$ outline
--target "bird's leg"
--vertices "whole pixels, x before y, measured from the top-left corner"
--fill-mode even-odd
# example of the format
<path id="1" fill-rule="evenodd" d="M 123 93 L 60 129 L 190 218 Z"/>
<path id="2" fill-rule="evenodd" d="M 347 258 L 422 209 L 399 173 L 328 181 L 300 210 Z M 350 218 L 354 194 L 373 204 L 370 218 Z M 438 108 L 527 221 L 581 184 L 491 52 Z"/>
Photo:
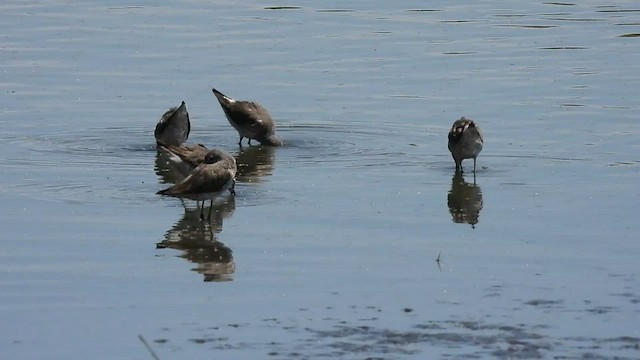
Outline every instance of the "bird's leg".
<path id="1" fill-rule="evenodd" d="M 229 192 L 233 195 L 237 194 L 235 192 L 235 187 L 236 181 L 234 178 L 232 181 L 231 187 L 229 188 Z"/>
<path id="2" fill-rule="evenodd" d="M 452 156 L 454 160 L 455 164 L 455 169 L 456 173 L 461 172 L 461 160 L 459 160 L 452 152 Z"/>
<path id="3" fill-rule="evenodd" d="M 253 139 L 249 138 L 248 141 L 248 145 L 251 146 L 251 140 Z"/>
<path id="4" fill-rule="evenodd" d="M 214 242 L 215 238 L 212 226 L 211 227 L 211 223 L 209 223 L 209 229 L 208 227 L 209 232 L 208 233 L 210 237 L 210 241 Z"/>
<path id="5" fill-rule="evenodd" d="M 204 216 L 203 212 L 204 208 L 204 202 L 203 200 L 203 204 L 201 208 L 199 209 L 201 210 L 200 213 L 200 220 L 202 221 L 204 220 Z"/>
<path id="6" fill-rule="evenodd" d="M 463 173 L 462 162 L 462 160 L 458 160 L 457 158 L 454 158 L 454 160 L 456 164 L 456 172 L 458 172 Z"/>
<path id="7" fill-rule="evenodd" d="M 238 144 L 240 148 L 241 146 L 242 148 L 242 142 L 243 136 L 240 136 Z"/>
<path id="8" fill-rule="evenodd" d="M 474 164 L 474 169 L 473 171 L 475 176 L 476 170 L 476 159 L 475 157 L 473 158 Z"/>
<path id="9" fill-rule="evenodd" d="M 211 199 L 210 202 L 210 207 L 208 215 L 208 219 L 209 223 L 211 221 L 211 217 L 213 206 L 213 199 Z"/>

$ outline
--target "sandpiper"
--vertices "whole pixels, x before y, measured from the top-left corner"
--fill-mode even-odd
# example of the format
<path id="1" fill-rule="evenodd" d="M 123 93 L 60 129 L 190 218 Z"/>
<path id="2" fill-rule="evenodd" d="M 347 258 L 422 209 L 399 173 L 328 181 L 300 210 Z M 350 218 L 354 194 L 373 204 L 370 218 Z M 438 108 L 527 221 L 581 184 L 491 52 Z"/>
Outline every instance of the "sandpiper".
<path id="1" fill-rule="evenodd" d="M 190 132 L 190 121 L 184 100 L 179 107 L 174 107 L 165 112 L 157 124 L 154 132 L 157 144 L 167 144 L 179 146 L 186 141 Z"/>
<path id="2" fill-rule="evenodd" d="M 208 219 L 211 219 L 211 211 L 213 204 L 213 199 L 222 193 L 226 190 L 235 195 L 234 187 L 237 168 L 235 158 L 221 150 L 215 149 L 208 152 L 203 163 L 194 169 L 187 177 L 177 184 L 169 188 L 157 192 L 157 194 L 200 201 L 210 200 L 211 201 Z M 203 220 L 203 215 L 204 203 L 200 215 Z"/>
<path id="3" fill-rule="evenodd" d="M 159 144 L 159 148 L 164 151 L 170 155 L 172 160 L 176 162 L 182 162 L 192 167 L 192 169 L 198 166 L 204 162 L 206 157 L 209 152 L 208 148 L 202 144 L 192 145 L 183 145 L 177 146 L 163 143 Z"/>
<path id="4" fill-rule="evenodd" d="M 476 159 L 483 147 L 483 138 L 479 129 L 473 121 L 462 116 L 460 119 L 455 121 L 448 135 L 448 147 L 452 155 L 456 165 L 456 171 L 463 172 L 462 163 L 463 160 L 472 158 L 474 161 L 474 174 L 476 170 Z"/>
<path id="5" fill-rule="evenodd" d="M 234 100 L 218 91 L 214 88 L 212 90 L 220 104 L 229 122 L 238 132 L 240 138 L 238 144 L 242 147 L 242 138 L 249 138 L 249 145 L 251 145 L 251 140 L 254 139 L 264 145 L 275 146 L 281 146 L 282 142 L 275 134 L 275 124 L 268 112 L 264 107 L 254 102 Z"/>

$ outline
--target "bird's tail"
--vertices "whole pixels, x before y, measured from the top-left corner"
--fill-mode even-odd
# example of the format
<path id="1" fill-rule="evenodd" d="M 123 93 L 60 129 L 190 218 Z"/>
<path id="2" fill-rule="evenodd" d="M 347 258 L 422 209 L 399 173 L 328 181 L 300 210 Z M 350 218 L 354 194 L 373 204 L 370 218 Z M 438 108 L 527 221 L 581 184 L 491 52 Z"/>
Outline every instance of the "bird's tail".
<path id="1" fill-rule="evenodd" d="M 212 88 L 212 91 L 221 105 L 224 107 L 229 105 L 235 102 L 235 100 L 225 95 L 214 88 Z"/>
<path id="2" fill-rule="evenodd" d="M 187 150 L 184 146 L 178 146 L 164 142 L 159 141 L 158 144 L 158 148 L 162 151 L 168 154 L 173 161 L 177 162 L 181 162 L 182 160 L 181 156 L 183 156 L 186 154 Z"/>

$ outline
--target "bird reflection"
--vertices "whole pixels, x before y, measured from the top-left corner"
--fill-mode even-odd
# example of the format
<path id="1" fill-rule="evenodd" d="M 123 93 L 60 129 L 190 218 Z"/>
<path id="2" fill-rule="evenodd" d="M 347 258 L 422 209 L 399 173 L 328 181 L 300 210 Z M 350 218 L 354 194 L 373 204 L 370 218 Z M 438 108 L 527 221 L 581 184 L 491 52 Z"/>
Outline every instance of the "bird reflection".
<path id="1" fill-rule="evenodd" d="M 269 176 L 272 174 L 275 157 L 275 148 L 270 146 L 250 146 L 248 147 L 243 147 L 236 156 L 237 168 L 236 180 L 239 182 L 260 182 L 262 177 Z"/>
<path id="2" fill-rule="evenodd" d="M 158 149 L 156 156 L 154 169 L 162 184 L 175 184 L 181 181 L 193 170 L 193 166 L 183 162 L 177 162 L 171 159 L 171 156 L 166 152 Z"/>
<path id="3" fill-rule="evenodd" d="M 455 223 L 469 223 L 473 229 L 478 222 L 480 212 L 483 206 L 483 200 L 480 186 L 475 183 L 475 175 L 473 184 L 465 181 L 461 171 L 456 171 L 452 179 L 451 189 L 448 194 L 447 202 L 452 219 Z"/>
<path id="4" fill-rule="evenodd" d="M 192 270 L 203 275 L 205 282 L 230 281 L 235 270 L 235 265 L 233 261 L 232 250 L 216 239 L 216 234 L 222 231 L 223 220 L 230 217 L 235 210 L 235 196 L 229 195 L 217 199 L 214 203 L 212 209 L 212 218 L 210 223 L 200 221 L 200 210 L 196 208 L 186 208 L 182 218 L 170 229 L 165 233 L 165 239 L 157 244 L 157 248 L 170 248 L 179 250 L 183 252 L 180 256 L 198 265 Z"/>

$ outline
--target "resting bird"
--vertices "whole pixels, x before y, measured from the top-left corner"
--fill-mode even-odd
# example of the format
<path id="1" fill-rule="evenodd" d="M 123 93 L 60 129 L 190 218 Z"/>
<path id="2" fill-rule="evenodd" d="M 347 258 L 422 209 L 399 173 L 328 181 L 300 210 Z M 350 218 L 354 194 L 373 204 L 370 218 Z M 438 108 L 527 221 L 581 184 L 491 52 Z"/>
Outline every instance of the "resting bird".
<path id="1" fill-rule="evenodd" d="M 190 132 L 190 121 L 184 100 L 179 107 L 174 107 L 168 110 L 161 118 L 157 124 L 154 133 L 157 144 L 167 144 L 179 146 L 186 141 Z"/>
<path id="2" fill-rule="evenodd" d="M 456 171 L 463 172 L 462 163 L 464 159 L 474 159 L 474 174 L 476 171 L 476 159 L 483 147 L 483 138 L 479 129 L 473 121 L 462 116 L 460 119 L 455 121 L 448 135 L 448 147 L 452 155 L 456 165 Z"/>
<path id="3" fill-rule="evenodd" d="M 237 168 L 235 158 L 221 150 L 215 149 L 208 152 L 203 163 L 195 168 L 187 177 L 177 184 L 169 188 L 157 192 L 157 194 L 200 201 L 211 200 L 208 219 L 211 219 L 211 210 L 213 206 L 213 199 L 222 193 L 227 190 L 232 194 L 236 195 L 234 190 Z M 204 203 L 200 214 L 202 220 L 203 218 Z"/>
<path id="4" fill-rule="evenodd" d="M 178 162 L 182 162 L 194 168 L 198 166 L 204 162 L 207 155 L 209 151 L 203 144 L 191 145 L 185 145 L 177 146 L 163 143 L 159 144 L 159 148 L 169 154 L 174 161 Z"/>
<path id="5" fill-rule="evenodd" d="M 275 124 L 265 108 L 255 102 L 243 101 L 238 101 L 223 94 L 214 88 L 212 90 L 223 110 L 227 119 L 234 128 L 238 131 L 240 139 L 237 145 L 242 146 L 242 138 L 249 138 L 249 145 L 251 145 L 251 140 L 258 140 L 262 145 L 277 146 L 281 146 L 282 142 L 275 134 Z"/>

